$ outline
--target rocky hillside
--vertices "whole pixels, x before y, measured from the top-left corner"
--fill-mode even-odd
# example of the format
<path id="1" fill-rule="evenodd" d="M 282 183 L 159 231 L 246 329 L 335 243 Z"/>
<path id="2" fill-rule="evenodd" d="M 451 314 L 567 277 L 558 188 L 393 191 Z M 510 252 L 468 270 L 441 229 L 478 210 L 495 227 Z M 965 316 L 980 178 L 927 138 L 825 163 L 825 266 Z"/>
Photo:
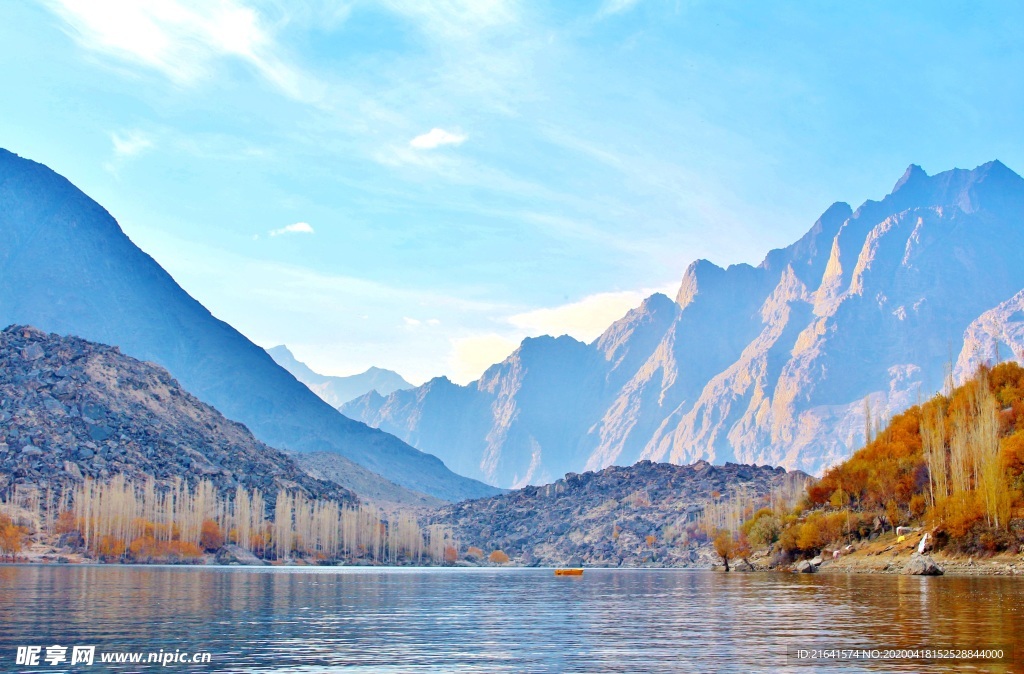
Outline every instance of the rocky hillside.
<path id="1" fill-rule="evenodd" d="M 120 473 L 141 484 L 148 475 L 166 483 L 178 477 L 193 482 L 207 478 L 221 491 L 234 490 L 238 485 L 263 491 L 272 502 L 279 488 L 302 491 L 305 495 L 354 503 L 356 495 L 334 483 L 309 477 L 291 458 L 255 439 L 245 426 L 231 421 L 187 392 L 163 368 L 123 355 L 117 348 L 45 333 L 30 327 L 12 326 L 0 333 L 0 497 L 14 484 L 59 489 L 88 477 L 101 480 Z"/>
<path id="2" fill-rule="evenodd" d="M 317 373 L 304 363 L 298 360 L 284 344 L 267 349 L 267 353 L 273 358 L 276 363 L 285 369 L 327 403 L 336 408 L 371 391 L 386 395 L 398 390 L 415 388 L 395 371 L 373 367 L 360 374 L 348 376 L 330 376 Z"/>
<path id="3" fill-rule="evenodd" d="M 246 424 L 261 441 L 282 449 L 335 452 L 397 484 L 449 500 L 493 494 L 495 489 L 452 473 L 439 459 L 412 448 L 393 436 L 342 416 L 281 367 L 263 350 L 194 300 L 149 256 L 129 240 L 109 213 L 62 177 L 44 166 L 0 149 L 0 325 L 29 324 L 41 329 L 120 347 L 126 354 L 165 367 L 188 391 L 229 418 Z"/>
<path id="4" fill-rule="evenodd" d="M 443 500 L 404 488 L 385 480 L 338 454 L 330 452 L 311 452 L 307 453 L 287 452 L 306 473 L 316 478 L 338 483 L 350 489 L 359 495 L 360 499 L 388 512 L 439 508 L 447 503 Z"/>
<path id="5" fill-rule="evenodd" d="M 1024 359 L 1024 271 L 1019 252 L 1024 249 L 1024 180 L 997 160 L 972 170 L 952 170 L 932 176 L 912 165 L 887 197 L 852 209 L 846 203 L 833 204 L 801 239 L 787 248 L 771 251 L 757 267 L 743 264 L 722 268 L 701 259 L 687 268 L 675 299 L 655 294 L 588 345 L 567 337 L 529 339 L 505 361 L 488 369 L 479 381 L 460 387 L 443 378 L 384 397 L 371 393 L 342 407 L 343 412 L 437 455 L 456 471 L 505 488 L 550 481 L 559 475 L 645 459 L 683 464 L 698 460 L 780 465 L 817 474 L 864 444 L 866 406 L 875 420 L 886 418 L 940 389 L 951 356 L 964 376 L 999 349 L 1004 358 Z"/>
<path id="6" fill-rule="evenodd" d="M 687 466 L 642 461 L 630 467 L 610 467 L 597 472 L 571 473 L 553 483 L 542 487 L 530 486 L 499 496 L 453 504 L 436 512 L 429 521 L 452 526 L 463 550 L 474 545 L 486 554 L 498 549 L 506 553 L 513 563 L 526 565 L 626 567 L 633 566 L 708 566 L 715 561 L 710 547 L 690 539 L 687 529 L 693 530 L 706 504 L 713 498 L 743 490 L 751 497 L 763 496 L 788 486 L 802 487 L 808 476 L 800 471 L 787 473 L 786 469 L 732 464 L 717 467 L 703 461 Z"/>

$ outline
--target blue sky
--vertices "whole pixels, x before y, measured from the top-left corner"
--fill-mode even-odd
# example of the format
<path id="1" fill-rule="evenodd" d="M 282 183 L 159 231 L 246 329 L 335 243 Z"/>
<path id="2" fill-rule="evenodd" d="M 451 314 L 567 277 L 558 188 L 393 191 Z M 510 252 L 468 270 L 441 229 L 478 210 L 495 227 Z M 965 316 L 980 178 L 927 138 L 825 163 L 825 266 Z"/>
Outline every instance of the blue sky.
<path id="1" fill-rule="evenodd" d="M 721 265 L 759 262 L 768 249 L 792 243 L 831 202 L 881 198 L 911 162 L 931 173 L 999 159 L 1018 172 L 1024 171 L 1024 11 L 1018 3 L 703 2 L 623 0 L 543 4 L 493 0 L 307 2 L 50 0 L 0 3 L 0 146 L 51 166 L 109 209 L 129 236 L 212 311 L 264 347 L 284 343 L 319 372 L 350 375 L 372 365 L 393 368 L 417 383 L 442 373 L 464 383 L 509 353 L 525 335 L 569 333 L 587 341 L 653 290 L 673 293 L 687 264 L 700 257 Z"/>

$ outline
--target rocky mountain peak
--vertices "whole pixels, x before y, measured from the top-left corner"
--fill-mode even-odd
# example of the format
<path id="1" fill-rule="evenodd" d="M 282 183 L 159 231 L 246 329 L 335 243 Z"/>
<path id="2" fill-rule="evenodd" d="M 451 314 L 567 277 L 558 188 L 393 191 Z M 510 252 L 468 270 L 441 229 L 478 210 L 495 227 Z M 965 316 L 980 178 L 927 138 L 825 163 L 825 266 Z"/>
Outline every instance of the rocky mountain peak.
<path id="1" fill-rule="evenodd" d="M 920 186 L 924 185 L 928 178 L 927 173 L 918 164 L 911 164 L 893 187 L 891 194 L 895 194 L 905 188 L 912 190 Z"/>

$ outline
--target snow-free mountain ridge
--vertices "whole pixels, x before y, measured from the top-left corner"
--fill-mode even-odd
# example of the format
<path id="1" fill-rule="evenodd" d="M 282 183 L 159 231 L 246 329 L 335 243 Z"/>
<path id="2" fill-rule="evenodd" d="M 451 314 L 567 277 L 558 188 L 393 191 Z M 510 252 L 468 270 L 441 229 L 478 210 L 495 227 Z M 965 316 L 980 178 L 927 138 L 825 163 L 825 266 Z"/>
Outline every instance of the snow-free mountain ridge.
<path id="1" fill-rule="evenodd" d="M 375 367 L 371 367 L 361 374 L 347 376 L 332 376 L 319 374 L 297 359 L 285 345 L 279 345 L 266 350 L 277 364 L 289 371 L 293 376 L 333 407 L 338 407 L 371 391 L 386 395 L 398 390 L 414 388 L 411 384 L 394 371 Z"/>
<path id="2" fill-rule="evenodd" d="M 954 169 L 929 177 L 920 166 L 910 165 L 888 196 L 853 209 L 845 203 L 833 204 L 797 243 L 769 252 L 759 266 L 740 264 L 724 268 L 702 259 L 687 267 L 675 300 L 653 294 L 588 345 L 567 337 L 527 339 L 511 356 L 465 387 L 437 378 L 416 389 L 381 396 L 371 393 L 342 407 L 342 411 L 437 455 L 457 471 L 507 488 L 549 482 L 563 474 L 649 460 L 686 464 L 699 460 L 776 465 L 817 473 L 850 454 L 864 439 L 866 405 L 875 419 L 887 417 L 942 388 L 951 359 L 961 377 L 999 350 L 1003 358 L 1024 359 L 1024 179 L 995 160 L 971 170 Z"/>

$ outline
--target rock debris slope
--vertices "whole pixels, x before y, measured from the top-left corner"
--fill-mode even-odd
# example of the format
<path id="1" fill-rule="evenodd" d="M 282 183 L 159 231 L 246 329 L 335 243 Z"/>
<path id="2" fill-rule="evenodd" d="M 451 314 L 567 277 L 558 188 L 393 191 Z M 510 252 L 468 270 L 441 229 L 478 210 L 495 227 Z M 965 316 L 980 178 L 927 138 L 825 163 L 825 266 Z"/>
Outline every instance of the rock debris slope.
<path id="1" fill-rule="evenodd" d="M 727 502 L 739 491 L 751 500 L 777 492 L 800 492 L 809 476 L 799 471 L 788 472 L 781 468 L 728 464 L 718 467 L 703 461 L 687 466 L 642 461 L 630 467 L 613 466 L 597 472 L 571 473 L 550 485 L 530 486 L 498 496 L 446 506 L 431 516 L 430 521 L 451 526 L 463 549 L 473 545 L 486 554 L 498 549 L 506 553 L 514 563 L 524 565 L 625 567 L 638 566 L 709 566 L 715 561 L 709 547 L 691 536 L 697 529 L 706 504 L 721 494 Z"/>
<path id="2" fill-rule="evenodd" d="M 90 477 L 101 481 L 121 473 L 139 485 L 150 477 L 167 484 L 179 478 L 194 484 L 204 478 L 224 493 L 239 487 L 261 490 L 272 502 L 280 488 L 347 503 L 355 503 L 356 495 L 334 483 L 309 477 L 289 456 L 258 441 L 243 425 L 233 422 L 182 389 L 164 369 L 123 355 L 117 348 L 47 333 L 26 326 L 11 326 L 0 333 L 0 496 L 13 485 L 32 485 L 54 493 Z"/>

